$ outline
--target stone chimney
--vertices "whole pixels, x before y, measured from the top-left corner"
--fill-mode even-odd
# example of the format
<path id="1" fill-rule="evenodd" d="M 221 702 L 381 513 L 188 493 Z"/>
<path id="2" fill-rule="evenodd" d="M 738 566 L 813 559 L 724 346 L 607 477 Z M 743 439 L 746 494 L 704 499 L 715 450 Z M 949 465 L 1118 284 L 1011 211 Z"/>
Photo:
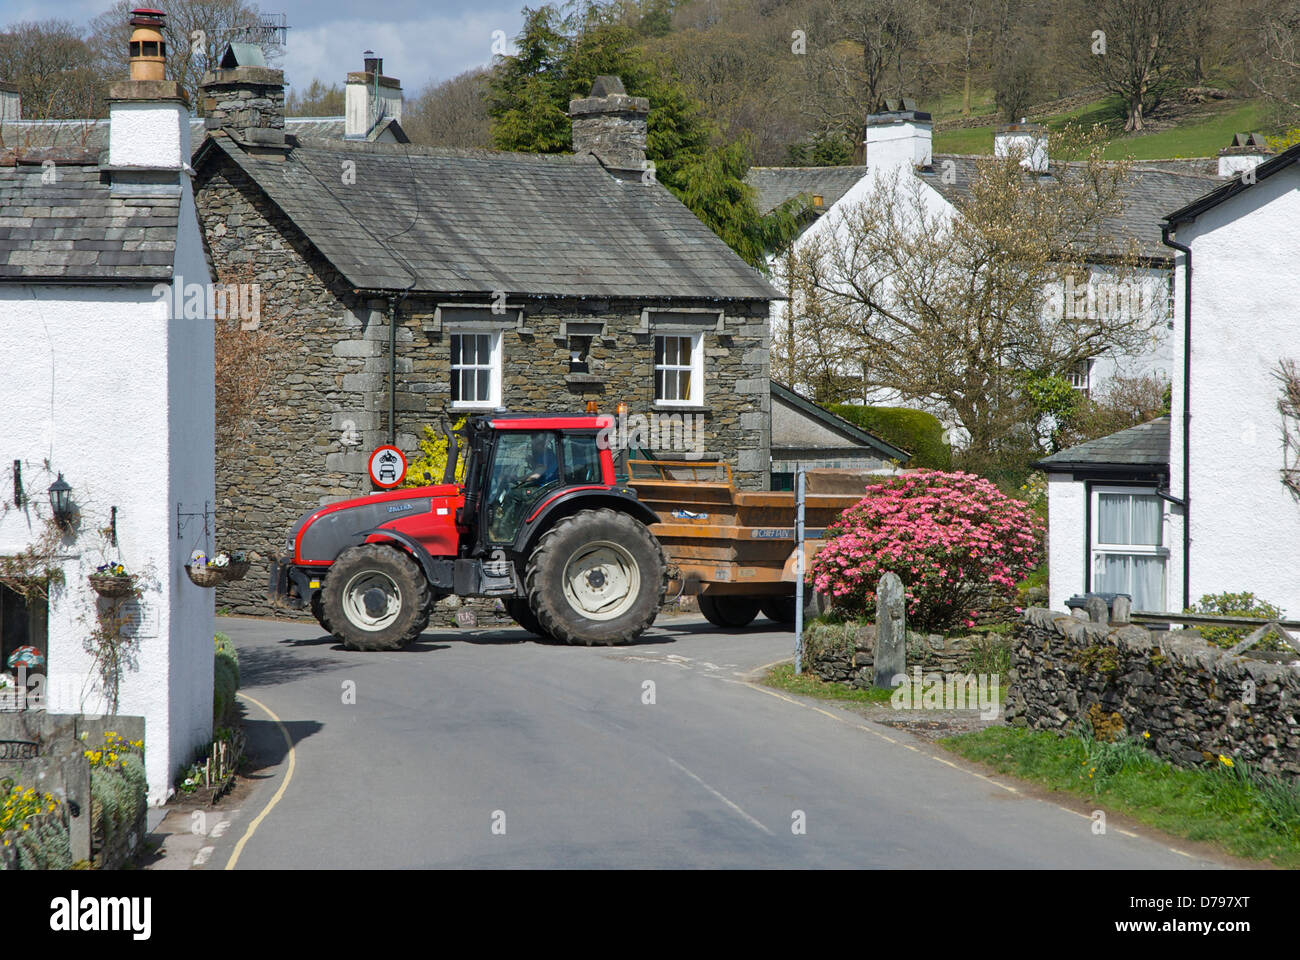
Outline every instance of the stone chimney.
<path id="1" fill-rule="evenodd" d="M 19 89 L 16 85 L 0 81 L 0 122 L 21 120 L 21 103 Z"/>
<path id="2" fill-rule="evenodd" d="M 247 43 L 232 43 L 227 46 L 217 69 L 205 73 L 200 84 L 206 129 L 209 133 L 228 136 L 251 153 L 273 158 L 282 157 L 287 147 L 284 128 L 284 71 L 267 67 L 260 47 Z"/>
<path id="3" fill-rule="evenodd" d="M 1263 136 L 1255 133 L 1239 133 L 1234 135 L 1233 143 L 1218 152 L 1218 175 L 1222 177 L 1230 177 L 1247 170 L 1251 170 L 1265 160 L 1274 155 L 1274 151 L 1268 147 Z"/>
<path id="4" fill-rule="evenodd" d="M 178 83 L 164 79 L 166 47 L 162 31 L 165 15 L 153 9 L 141 8 L 132 11 L 130 22 L 134 29 L 130 41 L 130 79 L 110 84 L 108 93 L 109 115 L 109 168 L 115 187 L 131 182 L 174 183 L 175 175 L 153 176 L 159 171 L 179 171 L 186 167 L 190 159 L 190 114 L 188 96 Z"/>
<path id="5" fill-rule="evenodd" d="M 345 139 L 369 139 L 380 124 L 389 119 L 402 122 L 403 94 L 399 79 L 383 76 L 383 60 L 367 49 L 363 55 L 363 72 L 351 72 L 347 74 L 345 86 Z"/>
<path id="6" fill-rule="evenodd" d="M 1020 157 L 1020 165 L 1029 171 L 1041 174 L 1048 172 L 1049 162 L 1047 130 L 1044 126 L 1028 122 L 1023 117 L 1019 122 L 1003 125 L 996 128 L 994 140 L 994 156 L 1005 157 L 1015 154 Z"/>
<path id="7" fill-rule="evenodd" d="M 931 115 L 917 110 L 914 100 L 886 100 L 886 111 L 868 116 L 866 121 L 865 158 L 867 166 L 873 170 L 882 170 L 899 166 L 916 167 L 930 167 L 932 154 L 932 128 Z"/>
<path id="8" fill-rule="evenodd" d="M 569 112 L 572 122 L 572 145 L 574 154 L 593 154 L 610 172 L 627 177 L 641 177 L 646 168 L 647 123 L 649 104 L 648 98 L 628 96 L 621 80 L 618 76 L 597 76 L 587 97 L 570 101 Z"/>

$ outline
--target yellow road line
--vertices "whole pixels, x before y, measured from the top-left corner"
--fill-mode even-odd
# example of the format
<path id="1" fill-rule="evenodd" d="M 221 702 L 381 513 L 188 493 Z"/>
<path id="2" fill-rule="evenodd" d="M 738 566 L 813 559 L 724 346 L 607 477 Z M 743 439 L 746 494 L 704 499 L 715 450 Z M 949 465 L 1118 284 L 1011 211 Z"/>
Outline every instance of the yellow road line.
<path id="1" fill-rule="evenodd" d="M 261 702 L 244 693 L 238 693 L 239 696 L 255 705 L 268 715 L 276 724 L 284 738 L 288 753 L 288 766 L 282 783 L 270 801 L 250 824 L 248 829 L 238 842 L 235 847 L 225 869 L 230 870 L 234 869 L 245 845 L 261 823 L 282 797 L 292 777 L 296 763 L 296 751 L 290 734 L 278 716 Z"/>

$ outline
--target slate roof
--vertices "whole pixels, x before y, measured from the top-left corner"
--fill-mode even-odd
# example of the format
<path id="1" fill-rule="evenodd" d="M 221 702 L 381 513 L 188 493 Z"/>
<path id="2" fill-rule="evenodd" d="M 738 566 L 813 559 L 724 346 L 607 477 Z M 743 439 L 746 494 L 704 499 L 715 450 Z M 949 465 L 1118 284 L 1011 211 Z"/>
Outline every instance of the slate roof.
<path id="1" fill-rule="evenodd" d="M 799 196 L 823 196 L 825 208 L 829 208 L 865 175 L 867 167 L 850 165 L 822 167 L 751 167 L 745 181 L 757 191 L 755 201 L 760 213 L 766 214 L 787 200 Z"/>
<path id="2" fill-rule="evenodd" d="M 787 403 L 833 430 L 845 435 L 853 443 L 873 449 L 887 459 L 896 459 L 903 463 L 910 461 L 912 455 L 901 448 L 896 447 L 862 429 L 856 425 L 800 395 L 790 388 L 775 380 L 771 380 L 771 394 L 774 399 Z"/>
<path id="3" fill-rule="evenodd" d="M 1072 469 L 1093 467 L 1132 468 L 1134 472 L 1155 472 L 1157 468 L 1168 468 L 1170 453 L 1170 416 L 1163 416 L 1152 421 L 1062 450 L 1038 461 L 1035 466 L 1048 472 L 1068 472 Z"/>
<path id="4" fill-rule="evenodd" d="M 56 182 L 43 183 L 44 168 L 38 163 L 12 165 L 0 166 L 0 281 L 108 279 L 145 282 L 171 279 L 181 194 L 140 197 L 112 196 L 97 164 L 56 165 Z"/>
<path id="5" fill-rule="evenodd" d="M 1172 227 L 1183 221 L 1194 219 L 1202 213 L 1240 193 L 1251 186 L 1238 175 L 1226 181 L 1220 180 L 1216 188 L 1166 215 L 1166 219 Z M 1253 171 L 1255 184 L 1262 181 L 1300 161 L 1300 143 L 1256 165 Z"/>
<path id="6" fill-rule="evenodd" d="M 304 139 L 281 162 L 251 156 L 225 137 L 211 137 L 195 157 L 200 170 L 218 150 L 240 166 L 350 283 L 359 289 L 490 295 L 499 290 L 513 295 L 771 300 L 781 295 L 661 185 L 616 180 L 591 156 L 525 154 Z M 339 177 L 344 161 L 355 161 L 355 185 L 342 185 Z"/>
<path id="7" fill-rule="evenodd" d="M 78 119 L 49 121 L 12 121 L 0 123 L 0 150 L 49 148 L 54 147 L 100 153 L 108 149 L 109 123 L 108 119 Z M 345 122 L 343 117 L 290 117 L 285 119 L 285 130 L 288 135 L 313 138 L 340 139 L 344 138 Z M 196 150 L 205 135 L 204 118 L 190 117 L 191 143 Z"/>
<path id="8" fill-rule="evenodd" d="M 1221 185 L 1224 181 L 1215 175 L 1150 168 L 1135 164 L 1130 170 L 1124 192 L 1122 212 L 1102 224 L 1103 233 L 1115 237 L 1136 237 L 1140 256 L 1171 261 L 1174 252 L 1161 242 L 1161 224 L 1166 212 L 1184 205 Z M 935 154 L 931 168 L 920 174 L 923 180 L 956 206 L 970 195 L 972 183 L 977 173 L 977 162 L 991 158 L 966 155 Z M 1080 170 L 1084 165 L 1080 163 L 1052 164 L 1053 170 Z M 1101 249 L 1096 252 L 1105 256 L 1125 252 L 1117 249 Z M 950 169 L 955 175 L 954 182 L 946 183 L 943 173 Z M 1042 180 L 1050 184 L 1055 177 L 1050 174 Z"/>

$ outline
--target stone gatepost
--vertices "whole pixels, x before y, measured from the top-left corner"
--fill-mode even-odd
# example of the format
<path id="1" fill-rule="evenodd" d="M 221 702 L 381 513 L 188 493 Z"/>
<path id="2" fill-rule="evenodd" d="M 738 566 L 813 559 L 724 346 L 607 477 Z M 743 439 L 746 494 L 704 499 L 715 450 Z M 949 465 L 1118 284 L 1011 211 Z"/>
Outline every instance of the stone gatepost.
<path id="1" fill-rule="evenodd" d="M 874 685 L 879 688 L 892 689 L 895 675 L 906 675 L 906 620 L 904 588 L 901 580 L 895 573 L 889 572 L 882 577 L 877 588 L 877 630 L 873 656 L 875 678 Z"/>

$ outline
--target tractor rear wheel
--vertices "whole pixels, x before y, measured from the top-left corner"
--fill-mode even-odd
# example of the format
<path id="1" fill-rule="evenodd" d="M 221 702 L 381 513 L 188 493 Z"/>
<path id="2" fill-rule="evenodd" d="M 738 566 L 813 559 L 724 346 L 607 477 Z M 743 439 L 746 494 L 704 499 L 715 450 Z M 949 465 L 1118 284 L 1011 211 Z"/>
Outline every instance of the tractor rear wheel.
<path id="1" fill-rule="evenodd" d="M 332 635 L 334 630 L 324 612 L 322 596 L 323 591 L 319 590 L 312 594 L 310 606 L 311 612 L 323 629 L 328 633 Z"/>
<path id="2" fill-rule="evenodd" d="M 365 544 L 345 549 L 333 563 L 321 592 L 323 613 L 335 636 L 350 650 L 393 650 L 404 647 L 417 638 L 427 625 L 431 607 L 431 596 L 428 581 L 414 560 L 396 548 L 381 544 Z"/>
<path id="3" fill-rule="evenodd" d="M 627 514 L 604 508 L 583 510 L 561 519 L 541 537 L 528 562 L 525 578 L 529 605 L 547 634 L 564 643 L 582 645 L 604 645 L 630 642 L 652 624 L 665 597 L 667 563 L 660 545 L 644 524 Z"/>
<path id="4" fill-rule="evenodd" d="M 540 638 L 551 639 L 549 635 L 531 608 L 527 599 L 516 597 L 505 600 L 505 607 L 507 612 L 520 627 Z"/>
<path id="5" fill-rule="evenodd" d="M 757 617 L 760 607 L 760 600 L 751 597 L 722 595 L 715 597 L 708 594 L 701 594 L 698 598 L 700 611 L 708 621 L 716 626 L 732 629 L 746 626 Z"/>

